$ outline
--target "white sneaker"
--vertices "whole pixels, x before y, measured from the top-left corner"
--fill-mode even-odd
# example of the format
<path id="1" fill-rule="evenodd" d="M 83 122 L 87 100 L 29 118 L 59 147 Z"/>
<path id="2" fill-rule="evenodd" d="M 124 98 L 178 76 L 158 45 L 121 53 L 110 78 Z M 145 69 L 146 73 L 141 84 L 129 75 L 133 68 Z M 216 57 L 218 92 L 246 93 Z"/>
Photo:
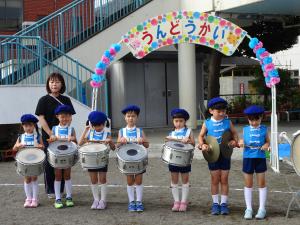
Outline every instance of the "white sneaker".
<path id="1" fill-rule="evenodd" d="M 253 210 L 251 209 L 247 209 L 245 210 L 244 219 L 249 220 L 251 220 L 253 215 Z"/>
<path id="2" fill-rule="evenodd" d="M 91 208 L 92 209 L 97 209 L 97 207 L 99 203 L 99 201 L 98 200 L 94 200 L 92 205 Z"/>

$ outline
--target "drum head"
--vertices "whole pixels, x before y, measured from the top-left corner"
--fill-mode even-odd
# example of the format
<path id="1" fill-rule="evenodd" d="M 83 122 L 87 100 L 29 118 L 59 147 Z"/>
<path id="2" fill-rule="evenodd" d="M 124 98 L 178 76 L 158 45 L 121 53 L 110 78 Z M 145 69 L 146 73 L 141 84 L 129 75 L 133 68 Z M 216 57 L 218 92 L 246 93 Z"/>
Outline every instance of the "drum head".
<path id="1" fill-rule="evenodd" d="M 121 146 L 117 152 L 118 153 L 116 153 L 119 158 L 125 161 L 139 161 L 147 157 L 147 151 L 144 146 L 143 146 L 136 144 L 127 144 L 122 146 Z"/>
<path id="2" fill-rule="evenodd" d="M 293 163 L 294 167 L 295 170 L 298 175 L 300 176 L 300 134 L 296 135 L 298 136 L 295 136 L 292 144 L 292 148 L 291 159 Z"/>
<path id="3" fill-rule="evenodd" d="M 45 160 L 46 155 L 45 154 L 43 151 L 37 148 L 25 148 L 23 149 L 22 149 L 17 153 L 16 158 L 17 161 L 26 164 L 34 164 L 39 163 Z"/>
<path id="4" fill-rule="evenodd" d="M 220 145 L 220 151 L 223 157 L 228 159 L 231 158 L 232 152 L 233 152 L 233 148 L 227 144 L 233 139 L 232 137 L 232 133 L 230 131 L 226 131 L 222 136 L 222 141 Z"/>
<path id="5" fill-rule="evenodd" d="M 79 151 L 83 153 L 98 153 L 104 151 L 106 151 L 108 149 L 106 145 L 98 143 L 89 143 L 87 144 L 86 144 L 79 148 Z"/>
<path id="6" fill-rule="evenodd" d="M 49 144 L 48 151 L 49 151 L 55 154 L 67 155 L 71 154 L 75 151 L 77 150 L 77 146 L 74 142 L 60 141 L 56 141 L 54 142 Z"/>
<path id="7" fill-rule="evenodd" d="M 220 154 L 220 150 L 219 145 L 216 138 L 212 136 L 207 136 L 205 139 L 207 144 L 209 145 L 210 150 L 208 151 L 202 151 L 204 157 L 207 162 L 212 163 L 216 162 L 218 159 Z"/>
<path id="8" fill-rule="evenodd" d="M 173 149 L 185 151 L 191 150 L 192 149 L 193 151 L 194 147 L 190 144 L 186 144 L 181 142 L 173 141 L 169 141 L 165 143 L 165 145 Z"/>

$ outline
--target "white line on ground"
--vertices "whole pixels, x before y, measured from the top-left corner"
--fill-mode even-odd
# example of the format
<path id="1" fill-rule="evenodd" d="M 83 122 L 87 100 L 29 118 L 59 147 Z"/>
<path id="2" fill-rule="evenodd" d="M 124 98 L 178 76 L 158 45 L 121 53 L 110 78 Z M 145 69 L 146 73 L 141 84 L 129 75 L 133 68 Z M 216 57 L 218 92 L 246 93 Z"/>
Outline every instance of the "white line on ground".
<path id="1" fill-rule="evenodd" d="M 272 190 L 268 190 L 268 192 L 273 193 L 290 194 L 294 194 L 297 192 L 289 191 Z M 7 183 L 3 183 L 5 184 L 0 184 L 0 187 L 4 187 L 8 186 L 13 187 L 23 187 L 23 184 L 17 184 Z M 150 188 L 148 189 L 155 188 L 170 188 L 170 186 L 149 185 L 144 185 L 144 188 Z M 115 184 L 109 184 L 108 187 L 117 188 L 123 187 L 123 188 L 127 187 L 125 185 Z M 90 185 L 88 184 L 72 184 L 73 187 L 90 187 Z M 200 189 L 207 190 L 210 189 L 206 187 L 192 186 L 189 188 L 196 189 Z M 230 190 L 237 191 L 244 191 L 244 189 L 236 188 L 230 188 Z M 39 186 L 44 186 L 44 184 L 39 184 Z M 257 191 L 259 190 L 255 190 L 253 191 Z"/>

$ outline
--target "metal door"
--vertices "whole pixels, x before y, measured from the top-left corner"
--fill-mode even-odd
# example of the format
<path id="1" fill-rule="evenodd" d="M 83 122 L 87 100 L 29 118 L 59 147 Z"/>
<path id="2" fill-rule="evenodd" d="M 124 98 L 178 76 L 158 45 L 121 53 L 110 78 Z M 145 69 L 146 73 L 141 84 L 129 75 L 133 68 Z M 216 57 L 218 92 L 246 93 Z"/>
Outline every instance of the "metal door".
<path id="1" fill-rule="evenodd" d="M 145 72 L 145 99 L 146 121 L 146 127 L 159 127 L 167 125 L 166 104 L 166 88 L 165 63 L 155 62 L 149 62 L 144 64 Z"/>

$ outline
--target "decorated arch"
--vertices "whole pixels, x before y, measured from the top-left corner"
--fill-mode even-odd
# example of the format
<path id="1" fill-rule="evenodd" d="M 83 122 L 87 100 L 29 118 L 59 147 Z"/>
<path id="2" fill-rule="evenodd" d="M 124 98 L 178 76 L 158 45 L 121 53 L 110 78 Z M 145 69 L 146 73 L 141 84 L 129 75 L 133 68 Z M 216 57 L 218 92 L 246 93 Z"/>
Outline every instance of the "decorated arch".
<path id="1" fill-rule="evenodd" d="M 263 47 L 263 43 L 259 41 L 256 37 L 249 36 L 245 30 L 227 20 L 212 14 L 193 11 L 178 11 L 176 12 L 169 12 L 146 20 L 132 28 L 125 34 L 121 38 L 119 42 L 111 45 L 103 54 L 100 60 L 96 65 L 95 72 L 91 77 L 90 85 L 93 89 L 92 110 L 95 110 L 97 99 L 97 90 L 105 81 L 105 75 L 107 67 L 113 62 L 115 57 L 121 49 L 122 44 L 128 47 L 135 58 L 141 59 L 153 51 L 165 46 L 183 43 L 188 43 L 206 46 L 214 49 L 230 57 L 236 50 L 245 37 L 249 39 L 249 47 L 252 49 L 255 56 L 259 61 L 265 78 L 265 85 L 271 89 L 272 97 L 271 135 L 271 146 L 272 150 L 271 159 L 271 166 L 275 172 L 279 172 L 277 129 L 276 100 L 276 84 L 280 82 L 279 74 L 273 63 L 270 53 Z"/>

